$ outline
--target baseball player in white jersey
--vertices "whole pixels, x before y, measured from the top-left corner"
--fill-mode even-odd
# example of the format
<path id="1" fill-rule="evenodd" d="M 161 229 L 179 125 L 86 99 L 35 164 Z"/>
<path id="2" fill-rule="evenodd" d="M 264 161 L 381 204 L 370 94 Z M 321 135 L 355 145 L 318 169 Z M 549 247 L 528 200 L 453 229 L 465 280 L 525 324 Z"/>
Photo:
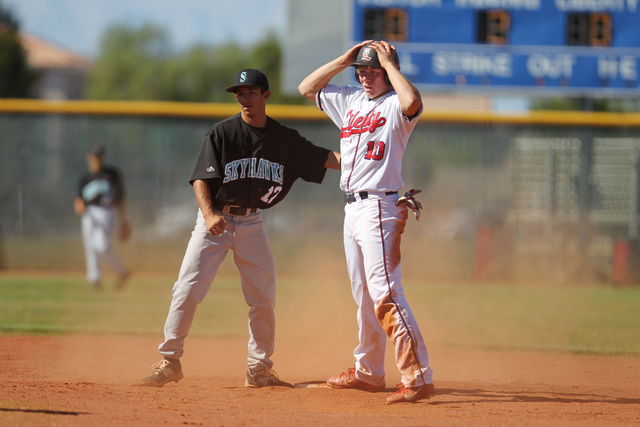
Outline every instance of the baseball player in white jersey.
<path id="1" fill-rule="evenodd" d="M 384 41 L 374 42 L 370 40 L 355 45 L 344 54 L 313 72 L 299 86 L 300 94 L 315 101 L 340 129 L 340 147 L 342 160 L 340 186 L 345 193 L 344 246 L 353 295 L 358 305 L 359 345 L 354 349 L 355 367 L 328 379 L 328 384 L 334 388 L 352 388 L 381 392 L 385 387 L 384 357 L 387 336 L 394 342 L 396 363 L 401 373 L 403 387 L 386 399 L 386 403 L 413 402 L 432 397 L 435 393 L 427 349 L 417 323 L 406 300 L 401 282 L 400 241 L 408 216 L 408 205 L 418 217 L 421 207 L 410 192 L 399 198 L 398 192 L 404 186 L 401 175 L 402 159 L 409 138 L 422 111 L 422 101 L 419 91 L 399 72 L 399 60 L 395 47 Z M 330 85 L 331 78 L 350 66 L 355 66 L 355 75 L 363 87 Z"/>

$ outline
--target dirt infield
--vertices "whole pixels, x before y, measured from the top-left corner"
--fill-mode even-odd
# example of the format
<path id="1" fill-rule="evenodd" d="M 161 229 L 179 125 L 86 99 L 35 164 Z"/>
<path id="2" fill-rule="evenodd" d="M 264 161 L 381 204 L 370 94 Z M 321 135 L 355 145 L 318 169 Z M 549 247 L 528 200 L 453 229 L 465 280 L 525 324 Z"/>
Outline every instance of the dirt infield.
<path id="1" fill-rule="evenodd" d="M 183 361 L 185 379 L 158 389 L 138 387 L 136 383 L 150 372 L 149 366 L 159 359 L 157 352 L 158 339 L 104 336 L 31 337 L 0 335 L 0 426 L 156 426 L 161 425 L 234 426 L 365 425 L 369 427 L 396 425 L 409 426 L 561 426 L 615 426 L 640 424 L 640 359 L 512 352 L 494 352 L 431 346 L 430 351 L 438 394 L 430 400 L 414 404 L 384 405 L 384 398 L 392 392 L 398 372 L 387 357 L 388 389 L 382 393 L 316 388 L 282 388 L 246 389 L 243 385 L 247 341 L 241 339 L 223 340 L 189 338 Z M 293 382 L 319 382 L 347 367 L 352 358 L 344 349 L 351 346 L 349 342 L 337 345 L 340 354 L 326 351 L 326 343 L 301 343 L 298 338 L 285 337 L 277 342 L 274 366 L 282 379 Z"/>

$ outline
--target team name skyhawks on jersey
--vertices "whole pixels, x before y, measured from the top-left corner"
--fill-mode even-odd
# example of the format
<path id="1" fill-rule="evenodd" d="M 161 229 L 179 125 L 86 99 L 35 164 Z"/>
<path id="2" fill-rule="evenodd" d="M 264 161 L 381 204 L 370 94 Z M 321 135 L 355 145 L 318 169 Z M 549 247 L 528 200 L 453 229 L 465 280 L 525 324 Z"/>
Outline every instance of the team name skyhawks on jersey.
<path id="1" fill-rule="evenodd" d="M 249 178 L 258 178 L 273 181 L 283 185 L 284 166 L 268 160 L 260 158 L 244 158 L 230 162 L 225 165 L 225 175 L 223 183 L 227 183 L 238 179 Z"/>
<path id="2" fill-rule="evenodd" d="M 375 114 L 369 113 L 365 116 L 361 116 L 359 111 L 355 112 L 351 109 L 346 116 L 346 126 L 341 127 L 341 132 L 340 137 L 343 138 L 367 132 L 373 133 L 380 127 L 384 126 L 387 121 L 385 117 L 380 117 L 382 112 L 378 112 Z"/>

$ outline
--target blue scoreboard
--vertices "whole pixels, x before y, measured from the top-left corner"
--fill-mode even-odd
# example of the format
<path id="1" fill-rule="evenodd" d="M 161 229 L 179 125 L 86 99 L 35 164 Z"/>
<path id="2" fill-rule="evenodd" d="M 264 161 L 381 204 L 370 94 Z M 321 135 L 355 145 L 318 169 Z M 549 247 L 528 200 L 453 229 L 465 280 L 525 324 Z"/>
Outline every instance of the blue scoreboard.
<path id="1" fill-rule="evenodd" d="M 384 39 L 394 44 L 398 49 L 403 73 L 422 91 L 463 91 L 550 94 L 557 93 L 583 95 L 640 96 L 638 61 L 640 57 L 640 25 L 639 0 L 352 0 L 353 24 L 353 40 Z"/>

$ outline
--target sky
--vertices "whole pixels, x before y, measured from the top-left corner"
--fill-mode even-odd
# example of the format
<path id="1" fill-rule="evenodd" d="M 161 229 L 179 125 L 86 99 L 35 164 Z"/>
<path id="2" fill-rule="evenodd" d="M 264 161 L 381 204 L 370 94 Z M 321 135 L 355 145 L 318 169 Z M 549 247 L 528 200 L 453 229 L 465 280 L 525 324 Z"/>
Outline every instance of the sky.
<path id="1" fill-rule="evenodd" d="M 217 44 L 232 40 L 246 46 L 255 44 L 270 30 L 276 31 L 282 41 L 286 32 L 286 17 L 288 0 L 63 0 L 0 0 L 1 4 L 12 11 L 20 24 L 21 30 L 44 39 L 70 51 L 97 59 L 104 31 L 111 25 L 123 23 L 137 27 L 145 23 L 154 23 L 167 31 L 174 49 L 181 50 L 196 43 Z"/>

